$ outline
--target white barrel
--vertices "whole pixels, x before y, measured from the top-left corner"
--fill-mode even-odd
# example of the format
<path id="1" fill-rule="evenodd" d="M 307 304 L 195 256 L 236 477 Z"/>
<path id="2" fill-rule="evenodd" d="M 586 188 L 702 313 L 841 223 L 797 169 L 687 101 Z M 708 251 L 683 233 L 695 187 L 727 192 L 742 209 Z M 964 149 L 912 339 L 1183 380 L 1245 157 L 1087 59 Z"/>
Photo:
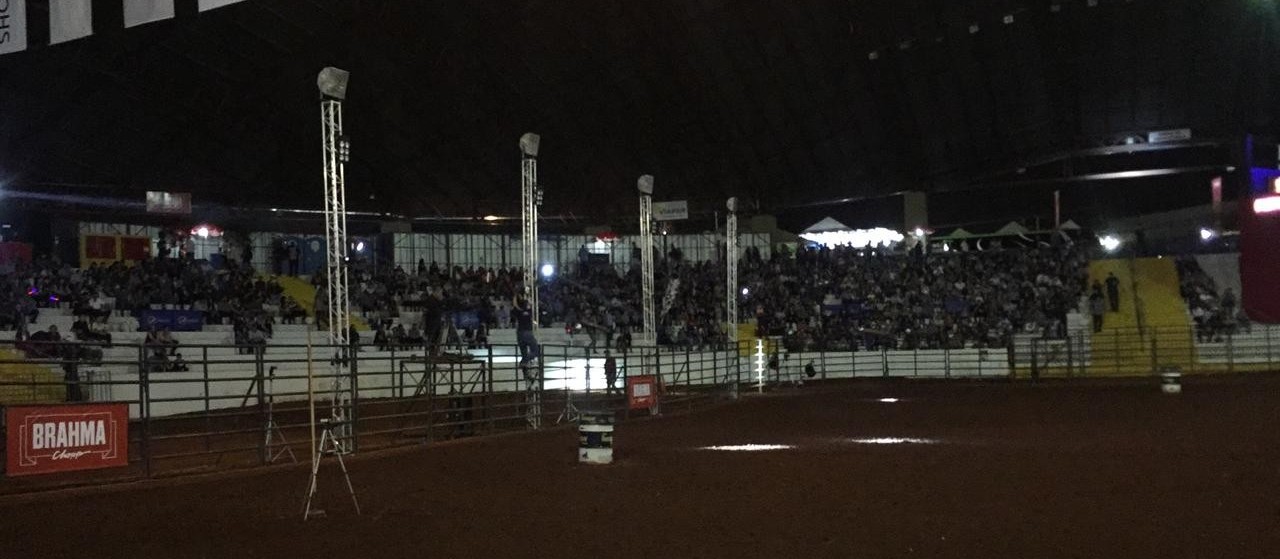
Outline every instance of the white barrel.
<path id="1" fill-rule="evenodd" d="M 1165 372 L 1160 374 L 1162 386 L 1162 392 L 1166 394 L 1179 394 L 1181 391 L 1180 379 L 1181 375 L 1179 372 Z"/>
<path id="2" fill-rule="evenodd" d="M 610 464 L 613 460 L 612 448 L 614 427 L 614 417 L 612 412 L 581 412 L 579 420 L 579 449 L 578 454 L 580 462 L 594 464 Z"/>

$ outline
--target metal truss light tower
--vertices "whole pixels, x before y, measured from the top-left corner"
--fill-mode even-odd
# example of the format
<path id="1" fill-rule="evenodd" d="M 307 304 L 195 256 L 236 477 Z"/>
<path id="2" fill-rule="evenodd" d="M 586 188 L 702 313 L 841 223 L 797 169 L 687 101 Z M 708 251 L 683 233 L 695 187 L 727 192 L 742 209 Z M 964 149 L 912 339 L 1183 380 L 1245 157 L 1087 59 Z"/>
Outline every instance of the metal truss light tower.
<path id="1" fill-rule="evenodd" d="M 727 200 L 725 260 L 726 270 L 726 318 L 728 339 L 733 342 L 738 342 L 738 259 L 739 261 L 737 230 L 737 197 L 732 197 Z"/>
<path id="2" fill-rule="evenodd" d="M 345 424 L 346 410 L 352 400 L 345 382 L 351 369 L 348 361 L 350 320 L 349 314 L 347 220 L 345 189 L 345 163 L 349 160 L 350 150 L 349 140 L 344 136 L 342 106 L 345 96 L 349 72 L 327 66 L 316 80 L 321 94 L 321 114 L 322 118 L 326 245 L 328 312 L 328 328 L 329 342 L 339 354 L 333 361 L 332 419 L 343 425 L 339 440 L 346 442 L 351 428 Z"/>
<path id="3" fill-rule="evenodd" d="M 353 430 L 348 412 L 352 406 L 354 385 L 346 382 L 352 370 L 352 362 L 356 357 L 349 345 L 350 318 L 349 311 L 348 280 L 349 248 L 347 242 L 347 218 L 345 192 L 345 163 L 349 160 L 350 143 L 343 133 L 342 103 L 345 98 L 349 72 L 327 66 L 318 75 L 317 86 L 321 95 L 322 151 L 323 162 L 327 267 L 328 330 L 329 342 L 335 354 L 331 360 L 332 382 L 331 416 L 321 421 L 322 433 L 313 455 L 310 481 L 304 511 L 304 520 L 311 516 L 313 499 L 316 493 L 320 460 L 325 455 L 336 455 L 357 514 L 360 508 L 342 456 L 354 449 Z M 315 423 L 313 411 L 311 428 L 314 441 Z M 308 343 L 308 365 L 310 369 L 311 351 Z M 310 387 L 311 377 L 309 372 L 307 381 Z"/>
<path id="4" fill-rule="evenodd" d="M 656 345 L 657 340 L 654 301 L 654 263 L 652 227 L 652 196 L 654 189 L 654 179 L 652 175 L 642 175 L 637 182 L 637 187 L 639 192 L 640 212 L 639 221 L 640 227 L 642 278 L 643 337 L 646 345 Z"/>
<path id="5" fill-rule="evenodd" d="M 533 325 L 536 332 L 540 317 L 538 291 L 537 287 L 539 270 L 538 247 L 538 214 L 542 199 L 542 193 L 537 184 L 537 158 L 541 136 L 533 133 L 526 133 L 519 140 L 522 163 L 522 220 L 523 274 L 525 294 L 533 314 Z"/>
<path id="6" fill-rule="evenodd" d="M 532 326 L 536 333 L 540 317 L 538 290 L 539 272 L 538 239 L 538 214 L 542 199 L 542 193 L 537 184 L 537 159 L 540 143 L 540 136 L 533 133 L 525 133 L 519 140 L 522 165 L 522 247 L 524 294 L 529 304 L 533 319 Z M 527 386 L 526 395 L 526 421 L 531 429 L 538 429 L 541 425 L 541 379 L 532 379 L 526 377 Z"/>

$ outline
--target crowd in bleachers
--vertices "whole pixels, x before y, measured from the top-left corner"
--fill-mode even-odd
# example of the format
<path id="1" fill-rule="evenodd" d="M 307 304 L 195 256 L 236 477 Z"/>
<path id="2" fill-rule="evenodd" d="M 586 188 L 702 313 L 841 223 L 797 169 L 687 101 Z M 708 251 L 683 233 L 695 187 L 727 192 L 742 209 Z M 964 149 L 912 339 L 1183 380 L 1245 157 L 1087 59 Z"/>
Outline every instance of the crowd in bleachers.
<path id="1" fill-rule="evenodd" d="M 12 326 L 19 341 L 35 335 L 26 330 L 37 319 L 42 308 L 54 307 L 69 308 L 77 318 L 73 331 L 74 341 L 110 342 L 110 334 L 101 325 L 114 312 L 130 316 L 147 309 L 177 309 L 203 311 L 208 323 L 233 324 L 238 342 L 269 335 L 275 318 L 294 320 L 306 314 L 296 303 L 283 295 L 283 290 L 275 281 L 257 276 L 251 268 L 230 261 L 220 269 L 189 257 L 149 259 L 130 266 L 119 263 L 104 266 L 95 264 L 83 269 L 74 268 L 53 258 L 42 257 L 29 264 L 20 265 L 0 279 L 0 325 Z"/>
<path id="2" fill-rule="evenodd" d="M 1029 247 L 922 254 L 891 254 L 847 248 L 802 249 L 792 258 L 775 258 L 768 261 L 748 259 L 742 278 L 747 289 L 746 306 L 753 311 L 761 334 L 784 336 L 792 349 L 856 350 L 861 349 L 929 349 L 1008 346 L 1012 335 L 1023 330 L 1053 337 L 1065 332 L 1067 312 L 1077 308 L 1087 277 L 1087 256 L 1077 245 L 1057 239 L 1054 245 L 1040 243 Z"/>
<path id="3" fill-rule="evenodd" d="M 782 336 L 793 349 L 859 350 L 864 349 L 927 349 L 1007 346 L 1015 332 L 1031 332 L 1049 337 L 1065 334 L 1067 313 L 1078 308 L 1087 280 L 1087 255 L 1080 246 L 1057 236 L 1050 242 L 1030 242 L 1005 248 L 995 241 L 989 250 L 960 250 L 927 254 L 845 249 L 808 248 L 767 260 L 756 250 L 747 250 L 740 269 L 740 317 L 755 318 L 759 336 Z M 377 327 L 378 345 L 395 345 L 400 340 L 435 339 L 446 334 L 458 314 L 467 312 L 480 329 L 509 327 L 510 299 L 524 289 L 520 269 L 446 268 L 420 261 L 415 270 L 358 268 L 353 274 L 352 305 Z M 587 336 L 591 348 L 624 346 L 642 325 L 638 257 L 627 271 L 583 262 L 542 282 L 540 290 L 541 324 L 563 323 L 570 332 Z M 724 272 L 721 262 L 688 262 L 674 249 L 655 263 L 655 296 L 659 345 L 701 348 L 728 343 L 724 326 Z M 421 311 L 420 319 L 394 326 L 404 311 Z M 464 344 L 476 336 L 468 327 L 458 336 Z M 317 308 L 326 308 L 322 293 Z"/>
<path id="4" fill-rule="evenodd" d="M 1250 328 L 1250 323 L 1239 303 L 1237 296 L 1232 289 L 1228 287 L 1219 292 L 1214 280 L 1202 269 L 1197 261 L 1190 256 L 1176 260 L 1180 283 L 1181 294 L 1188 306 L 1196 333 L 1196 340 L 1202 342 L 1221 342 L 1225 337 L 1233 335 L 1240 330 Z"/>
<path id="5" fill-rule="evenodd" d="M 1064 333 L 1067 313 L 1077 307 L 1085 287 L 1087 256 L 1079 246 L 1059 237 L 1051 243 L 1030 242 L 1025 246 L 924 254 L 841 248 L 805 248 L 766 259 L 756 249 L 746 250 L 740 269 L 739 317 L 756 321 L 757 335 L 782 337 L 795 350 L 923 349 L 1007 346 L 1013 334 L 1026 331 L 1051 336 Z M 0 320 L 21 328 L 48 305 L 66 305 L 77 310 L 76 339 L 110 342 L 94 325 L 114 310 L 127 313 L 149 308 L 203 310 L 209 323 L 234 324 L 236 344 L 251 348 L 264 346 L 277 319 L 294 322 L 307 314 L 274 280 L 263 278 L 244 265 L 229 261 L 220 269 L 189 258 L 159 258 L 128 266 L 118 264 L 77 269 L 45 258 L 2 278 Z M 414 269 L 382 268 L 358 262 L 351 272 L 350 297 L 354 308 L 373 326 L 375 346 L 394 347 L 434 340 L 470 345 L 485 342 L 487 329 L 509 327 L 513 296 L 524 291 L 520 269 L 443 267 L 420 260 Z M 625 346 L 642 324 L 638 257 L 629 271 L 585 261 L 541 283 L 539 323 L 559 323 L 588 337 L 593 348 Z M 724 271 L 721 262 L 688 262 L 675 249 L 657 260 L 655 297 L 660 345 L 699 348 L 724 344 Z M 316 317 L 322 329 L 327 309 L 324 274 L 316 274 Z M 1213 317 L 1229 305 L 1219 299 Z M 1184 292 L 1200 285 L 1184 282 Z"/>

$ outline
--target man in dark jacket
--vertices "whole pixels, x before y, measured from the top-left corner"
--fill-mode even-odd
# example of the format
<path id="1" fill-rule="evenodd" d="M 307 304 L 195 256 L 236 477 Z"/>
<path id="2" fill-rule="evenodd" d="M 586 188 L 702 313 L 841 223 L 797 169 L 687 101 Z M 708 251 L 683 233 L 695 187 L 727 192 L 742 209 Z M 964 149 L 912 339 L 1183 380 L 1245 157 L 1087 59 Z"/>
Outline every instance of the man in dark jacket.
<path id="1" fill-rule="evenodd" d="M 1109 273 L 1105 281 L 1107 295 L 1110 305 L 1110 312 L 1118 312 L 1120 303 L 1119 298 L 1119 280 L 1113 273 Z"/>

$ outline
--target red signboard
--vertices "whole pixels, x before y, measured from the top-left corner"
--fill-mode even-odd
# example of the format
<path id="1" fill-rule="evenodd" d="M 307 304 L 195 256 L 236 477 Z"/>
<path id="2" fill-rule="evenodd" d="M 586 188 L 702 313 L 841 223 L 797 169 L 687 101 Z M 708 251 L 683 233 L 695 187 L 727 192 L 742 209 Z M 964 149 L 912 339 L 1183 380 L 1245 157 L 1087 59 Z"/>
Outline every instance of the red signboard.
<path id="1" fill-rule="evenodd" d="M 121 250 L 121 259 L 127 261 L 138 261 L 145 260 L 150 255 L 150 239 L 146 237 L 137 237 L 123 236 L 120 238 Z"/>
<path id="2" fill-rule="evenodd" d="M 84 238 L 84 256 L 89 259 L 103 259 L 116 260 L 118 256 L 117 249 L 117 237 L 108 235 L 86 235 Z"/>
<path id="3" fill-rule="evenodd" d="M 658 387 L 657 380 L 654 376 L 636 376 L 634 377 L 628 377 L 626 383 L 628 401 L 630 409 L 651 409 L 657 406 Z"/>
<path id="4" fill-rule="evenodd" d="M 128 404 L 90 404 L 85 405 L 17 406 L 6 408 L 6 451 L 7 461 L 6 476 L 18 476 L 128 466 Z"/>

